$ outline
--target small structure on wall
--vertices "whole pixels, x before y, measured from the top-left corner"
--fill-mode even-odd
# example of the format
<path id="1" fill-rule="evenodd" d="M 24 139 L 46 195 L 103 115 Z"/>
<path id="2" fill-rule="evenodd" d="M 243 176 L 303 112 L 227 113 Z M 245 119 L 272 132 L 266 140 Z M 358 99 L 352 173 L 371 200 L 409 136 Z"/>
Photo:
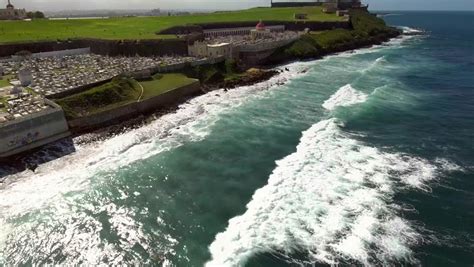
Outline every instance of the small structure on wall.
<path id="1" fill-rule="evenodd" d="M 307 20 L 308 18 L 308 14 L 304 13 L 295 13 L 294 15 L 294 19 L 297 20 Z"/>
<path id="2" fill-rule="evenodd" d="M 232 58 L 233 53 L 233 49 L 232 44 L 228 43 L 208 44 L 208 43 L 196 41 L 196 42 L 188 47 L 188 51 L 190 56 L 201 58 L 215 58 L 223 56 L 228 59 Z"/>
<path id="3" fill-rule="evenodd" d="M 291 1 L 278 1 L 271 0 L 271 6 L 272 8 L 291 7 L 297 7 L 316 6 L 321 6 L 323 2 L 324 1 L 319 0 L 307 1 L 297 1 L 299 2 Z"/>
<path id="4" fill-rule="evenodd" d="M 349 9 L 362 9 L 366 10 L 368 9 L 368 5 L 363 5 L 361 1 L 362 0 L 329 0 L 323 4 L 323 12 L 328 13 L 335 13 L 339 16 L 343 16 L 347 14 Z M 342 11 L 343 12 L 338 12 L 338 11 Z"/>
<path id="5" fill-rule="evenodd" d="M 271 35 L 271 30 L 266 27 L 264 23 L 260 20 L 260 22 L 256 25 L 255 29 L 251 30 L 251 36 L 253 40 L 259 39 L 260 38 L 264 38 L 270 35 Z"/>

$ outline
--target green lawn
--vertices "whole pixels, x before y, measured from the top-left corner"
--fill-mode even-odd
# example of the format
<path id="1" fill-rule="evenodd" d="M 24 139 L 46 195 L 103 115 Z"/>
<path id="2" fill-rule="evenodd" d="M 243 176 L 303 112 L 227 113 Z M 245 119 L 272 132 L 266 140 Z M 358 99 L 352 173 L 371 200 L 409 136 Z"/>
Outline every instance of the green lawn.
<path id="1" fill-rule="evenodd" d="M 282 21 L 294 21 L 294 13 L 304 13 L 308 14 L 308 20 L 315 21 L 339 21 L 344 19 L 333 14 L 324 14 L 321 7 L 300 7 L 298 8 L 255 8 L 241 11 L 221 12 L 206 14 L 182 16 L 150 17 L 137 17 L 98 19 L 43 20 L 25 21 L 0 21 L 0 43 L 23 42 L 46 40 L 52 40 L 74 38 L 90 38 L 113 39 L 119 40 L 124 39 L 152 39 L 173 38 L 176 36 L 170 35 L 156 35 L 155 33 L 164 29 L 174 26 L 197 23 L 226 22 L 258 21 L 259 20 L 267 21 L 271 20 Z"/>
<path id="2" fill-rule="evenodd" d="M 10 84 L 6 77 L 2 78 L 4 79 L 0 79 L 0 88 L 3 87 L 9 86 Z"/>
<path id="3" fill-rule="evenodd" d="M 189 78 L 183 74 L 177 73 L 171 74 L 158 74 L 154 76 L 154 80 L 150 81 L 146 81 L 140 82 L 144 89 L 144 94 L 142 99 L 146 99 L 172 90 L 182 86 L 188 85 L 195 82 L 197 80 Z"/>

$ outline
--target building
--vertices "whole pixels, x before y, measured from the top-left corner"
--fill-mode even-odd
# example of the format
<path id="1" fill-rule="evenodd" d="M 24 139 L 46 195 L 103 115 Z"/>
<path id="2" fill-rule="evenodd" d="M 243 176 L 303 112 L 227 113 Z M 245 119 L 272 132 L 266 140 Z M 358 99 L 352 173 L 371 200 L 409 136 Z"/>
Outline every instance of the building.
<path id="1" fill-rule="evenodd" d="M 251 35 L 251 31 L 255 29 L 255 27 L 238 27 L 236 28 L 230 28 L 212 29 L 204 30 L 203 34 L 207 38 L 217 37 L 224 36 Z M 270 26 L 265 26 L 266 29 L 272 32 L 284 32 L 285 30 L 285 26 L 283 25 L 274 25 Z"/>
<path id="2" fill-rule="evenodd" d="M 368 9 L 368 5 L 363 5 L 361 1 L 362 0 L 338 0 L 338 9 L 342 10 L 355 9 L 363 9 L 367 10 Z"/>
<path id="3" fill-rule="evenodd" d="M 320 0 L 310 1 L 298 2 L 292 1 L 294 2 L 289 1 L 287 2 L 283 2 L 271 0 L 271 6 L 272 8 L 287 7 L 296 7 L 315 6 L 320 6 L 326 1 Z"/>
<path id="4" fill-rule="evenodd" d="M 338 9 L 338 1 L 336 0 L 330 0 L 323 4 L 323 12 L 326 13 L 336 13 L 336 12 Z"/>
<path id="5" fill-rule="evenodd" d="M 27 18 L 27 13 L 25 9 L 15 9 L 15 7 L 11 4 L 10 0 L 8 0 L 8 3 L 5 9 L 0 9 L 0 20 L 21 20 Z"/>
<path id="6" fill-rule="evenodd" d="M 338 16 L 342 16 L 347 14 L 347 11 L 347 10 L 352 9 L 363 9 L 367 10 L 369 6 L 361 4 L 361 0 L 327 0 L 323 5 L 323 12 L 328 13 L 337 13 Z M 346 12 L 336 12 L 338 11 L 346 11 Z"/>
<path id="7" fill-rule="evenodd" d="M 255 29 L 251 30 L 251 32 L 250 34 L 253 40 L 259 39 L 260 38 L 264 38 L 270 36 L 272 31 L 271 30 L 270 28 L 269 30 L 261 20 L 256 26 Z"/>
<path id="8" fill-rule="evenodd" d="M 194 44 L 189 46 L 188 49 L 189 55 L 200 58 L 209 58 L 224 57 L 228 59 L 233 58 L 233 49 L 232 44 L 228 43 L 208 44 L 203 42 L 196 41 Z"/>

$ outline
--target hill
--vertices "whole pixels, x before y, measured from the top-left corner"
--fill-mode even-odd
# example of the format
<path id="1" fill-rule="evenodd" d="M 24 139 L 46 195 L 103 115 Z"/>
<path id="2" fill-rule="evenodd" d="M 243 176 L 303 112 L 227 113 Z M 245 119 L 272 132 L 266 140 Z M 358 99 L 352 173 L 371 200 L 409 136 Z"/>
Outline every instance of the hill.
<path id="1" fill-rule="evenodd" d="M 25 42 L 49 40 L 83 38 L 93 38 L 119 40 L 130 39 L 154 39 L 175 38 L 175 35 L 158 35 L 155 33 L 170 27 L 189 24 L 223 22 L 235 22 L 267 20 L 278 21 L 294 21 L 294 13 L 307 13 L 309 21 L 339 21 L 344 19 L 333 14 L 324 14 L 321 7 L 298 7 L 296 8 L 255 8 L 241 11 L 219 12 L 205 14 L 182 16 L 148 17 L 127 17 L 95 19 L 44 20 L 22 21 L 0 21 L 0 43 Z"/>

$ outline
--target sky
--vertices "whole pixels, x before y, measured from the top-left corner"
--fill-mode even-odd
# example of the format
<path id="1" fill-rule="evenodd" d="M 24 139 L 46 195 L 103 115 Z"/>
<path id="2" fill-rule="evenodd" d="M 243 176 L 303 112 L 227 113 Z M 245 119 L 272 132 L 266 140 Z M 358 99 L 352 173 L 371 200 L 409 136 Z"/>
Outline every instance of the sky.
<path id="1" fill-rule="evenodd" d="M 16 7 L 23 8 L 30 10 L 54 11 L 67 10 L 83 10 L 106 9 L 152 9 L 156 8 L 167 9 L 220 10 L 225 10 L 238 9 L 269 5 L 270 0 L 11 0 Z M 364 3 L 368 3 L 371 10 L 474 10 L 474 0 L 363 0 Z M 290 1 L 302 1 L 300 0 L 287 0 Z M 7 0 L 0 0 L 5 2 L 6 5 Z M 274 0 L 278 2 L 283 0 Z"/>

